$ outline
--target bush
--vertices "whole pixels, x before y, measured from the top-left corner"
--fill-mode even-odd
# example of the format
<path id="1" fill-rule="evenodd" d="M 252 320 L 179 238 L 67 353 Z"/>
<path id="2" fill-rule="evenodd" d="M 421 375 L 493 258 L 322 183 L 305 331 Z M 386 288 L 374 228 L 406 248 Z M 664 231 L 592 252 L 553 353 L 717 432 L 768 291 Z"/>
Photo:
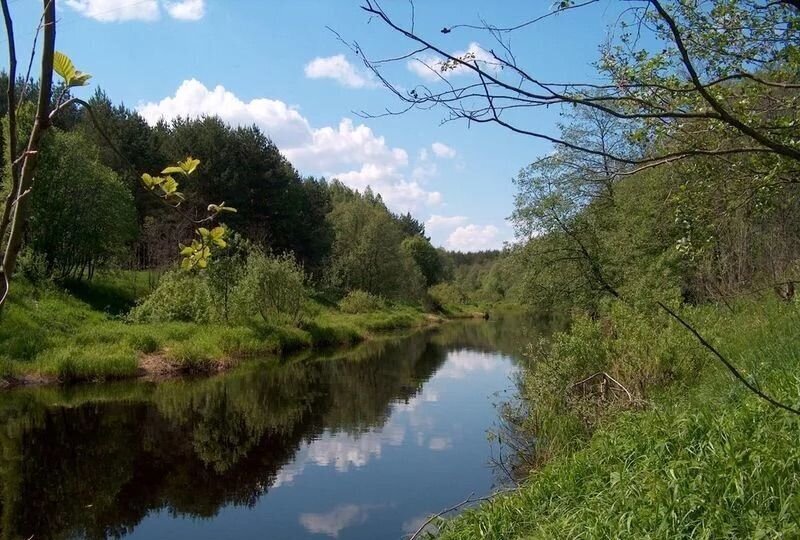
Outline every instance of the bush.
<path id="1" fill-rule="evenodd" d="M 164 275 L 155 290 L 130 312 L 130 319 L 136 322 L 168 322 L 173 321 L 196 322 L 209 322 L 217 319 L 218 315 L 210 287 L 207 280 L 202 276 L 197 274 L 183 271 L 175 271 Z"/>
<path id="2" fill-rule="evenodd" d="M 386 303 L 384 299 L 379 296 L 360 290 L 354 290 L 347 294 L 339 303 L 341 311 L 352 314 L 378 311 L 386 307 Z"/>
<path id="3" fill-rule="evenodd" d="M 450 283 L 442 283 L 429 288 L 428 292 L 431 298 L 440 306 L 453 306 L 465 304 L 468 300 L 465 294 L 457 286 Z"/>
<path id="4" fill-rule="evenodd" d="M 234 304 L 244 316 L 259 314 L 265 322 L 289 322 L 293 324 L 300 322 L 304 307 L 308 299 L 308 294 L 305 283 L 305 274 L 302 267 L 297 263 L 292 255 L 269 256 L 259 251 L 254 251 L 248 258 L 244 275 L 234 290 Z"/>

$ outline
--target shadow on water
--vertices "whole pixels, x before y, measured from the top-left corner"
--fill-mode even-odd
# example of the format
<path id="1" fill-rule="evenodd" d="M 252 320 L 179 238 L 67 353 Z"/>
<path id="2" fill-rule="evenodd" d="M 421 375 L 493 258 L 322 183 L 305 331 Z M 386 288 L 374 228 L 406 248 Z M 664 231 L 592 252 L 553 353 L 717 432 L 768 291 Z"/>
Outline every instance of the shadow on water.
<path id="1" fill-rule="evenodd" d="M 224 506 L 253 507 L 272 489 L 283 468 L 293 461 L 301 448 L 325 434 L 341 434 L 355 438 L 385 425 L 396 405 L 410 402 L 445 363 L 452 351 L 470 350 L 514 356 L 526 339 L 524 325 L 501 320 L 490 322 L 459 322 L 403 337 L 368 342 L 347 353 L 330 353 L 286 361 L 252 361 L 231 372 L 213 378 L 78 386 L 66 388 L 47 387 L 20 389 L 0 396 L 0 538 L 105 538 L 131 534 L 148 515 L 159 512 L 172 517 L 213 518 Z"/>

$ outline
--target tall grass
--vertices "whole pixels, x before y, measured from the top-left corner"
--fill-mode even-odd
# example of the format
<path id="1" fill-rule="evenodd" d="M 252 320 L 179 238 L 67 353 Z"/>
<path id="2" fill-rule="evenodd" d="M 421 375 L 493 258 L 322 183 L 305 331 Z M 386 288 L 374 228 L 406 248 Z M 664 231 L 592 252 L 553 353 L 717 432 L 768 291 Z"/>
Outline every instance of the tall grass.
<path id="1" fill-rule="evenodd" d="M 197 372 L 217 369 L 223 363 L 245 357 L 283 354 L 308 348 L 352 345 L 378 332 L 423 325 L 427 319 L 419 309 L 406 306 L 387 306 L 376 312 L 353 314 L 342 313 L 336 306 L 316 305 L 313 315 L 298 328 L 280 319 L 271 324 L 258 318 L 234 323 L 208 322 L 131 322 L 110 306 L 130 305 L 133 297 L 149 282 L 143 276 L 116 275 L 78 286 L 73 284 L 67 289 L 51 283 L 32 285 L 21 280 L 15 283 L 10 302 L 0 317 L 0 379 L 37 378 L 62 382 L 127 378 L 140 374 L 142 357 L 157 356 L 170 370 Z"/>
<path id="2" fill-rule="evenodd" d="M 601 424 L 581 450 L 561 448 L 547 464 L 533 472 L 522 488 L 442 524 L 442 539 L 588 538 L 800 538 L 800 418 L 772 407 L 743 388 L 720 366 L 697 355 L 698 370 L 648 388 L 647 407 L 642 411 L 626 411 Z M 795 338 L 800 319 L 796 306 L 768 302 L 735 305 L 735 314 L 704 307 L 688 314 L 751 379 L 786 403 L 800 406 L 800 341 Z M 671 357 L 670 344 L 682 334 L 668 328 L 661 340 L 638 343 L 653 356 L 640 358 L 645 371 L 650 369 L 649 363 Z M 688 336 L 687 350 L 693 350 Z"/>

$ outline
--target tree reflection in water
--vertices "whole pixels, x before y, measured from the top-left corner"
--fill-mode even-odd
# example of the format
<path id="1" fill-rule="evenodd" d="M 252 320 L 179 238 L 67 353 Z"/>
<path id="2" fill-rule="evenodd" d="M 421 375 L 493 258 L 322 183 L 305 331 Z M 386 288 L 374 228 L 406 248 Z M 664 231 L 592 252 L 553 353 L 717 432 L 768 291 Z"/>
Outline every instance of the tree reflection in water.
<path id="1" fill-rule="evenodd" d="M 152 511 L 165 511 L 174 516 L 213 517 L 223 505 L 254 505 L 270 488 L 292 480 L 302 466 L 299 454 L 317 464 L 334 464 L 337 468 L 357 465 L 379 450 L 382 440 L 373 445 L 376 430 L 384 428 L 393 407 L 412 406 L 425 382 L 441 368 L 449 350 L 510 351 L 521 343 L 520 336 L 503 324 L 458 323 L 400 338 L 371 341 L 345 354 L 318 354 L 305 359 L 253 361 L 229 373 L 208 379 L 90 385 L 70 388 L 31 388 L 0 394 L 0 538 L 106 538 L 128 534 Z M 299 517 L 308 530 L 324 533 L 337 528 L 340 522 L 358 523 L 369 509 L 345 504 L 325 514 L 304 513 Z M 348 458 L 331 446 L 337 444 L 337 434 L 359 443 Z M 434 437 L 428 442 L 431 450 L 447 448 L 448 440 Z M 310 444 L 325 433 L 327 446 Z M 391 444 L 392 433 L 380 433 Z"/>

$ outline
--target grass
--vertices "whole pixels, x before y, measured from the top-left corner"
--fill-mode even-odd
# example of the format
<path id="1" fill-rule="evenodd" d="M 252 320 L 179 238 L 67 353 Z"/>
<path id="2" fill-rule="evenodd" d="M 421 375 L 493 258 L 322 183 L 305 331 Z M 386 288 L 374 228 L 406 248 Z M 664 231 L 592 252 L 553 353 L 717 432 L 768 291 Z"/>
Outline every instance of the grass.
<path id="1" fill-rule="evenodd" d="M 200 372 L 216 370 L 244 357 L 278 355 L 310 348 L 349 346 L 380 332 L 424 325 L 427 320 L 422 310 L 407 306 L 389 306 L 379 311 L 361 314 L 344 314 L 333 305 L 318 304 L 315 316 L 298 327 L 255 320 L 248 324 L 131 323 L 119 316 L 127 311 L 139 296 L 146 293 L 155 279 L 133 273 L 116 273 L 109 276 L 99 276 L 89 283 L 35 286 L 20 280 L 15 282 L 9 302 L 0 320 L 0 379 L 7 381 L 73 382 L 87 380 L 125 379 L 141 375 L 143 369 L 153 367 L 142 359 L 156 359 L 162 364 L 159 369 L 171 371 Z"/>
<path id="2" fill-rule="evenodd" d="M 498 539 L 607 538 L 800 538 L 800 417 L 778 410 L 748 392 L 714 361 L 708 359 L 693 378 L 679 379 L 654 391 L 645 410 L 623 412 L 602 424 L 578 451 L 562 451 L 533 473 L 518 492 L 498 497 L 443 524 L 442 540 L 485 538 Z M 769 301 L 736 305 L 734 314 L 711 308 L 695 309 L 690 315 L 747 375 L 784 402 L 800 407 L 800 341 L 795 337 L 800 317 L 797 306 Z"/>

